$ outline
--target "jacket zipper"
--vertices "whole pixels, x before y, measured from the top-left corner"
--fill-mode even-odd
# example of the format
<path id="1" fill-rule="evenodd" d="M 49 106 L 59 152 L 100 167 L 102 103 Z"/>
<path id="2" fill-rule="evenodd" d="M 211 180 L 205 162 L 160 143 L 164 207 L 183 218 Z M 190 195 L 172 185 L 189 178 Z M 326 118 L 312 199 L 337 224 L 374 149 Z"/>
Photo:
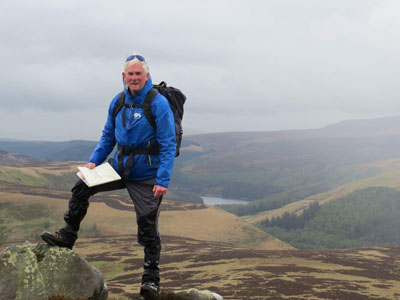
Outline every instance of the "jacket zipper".
<path id="1" fill-rule="evenodd" d="M 152 166 L 151 157 L 149 153 L 148 155 L 149 165 Z M 150 147 L 151 145 L 150 141 L 148 141 L 147 146 Z"/>

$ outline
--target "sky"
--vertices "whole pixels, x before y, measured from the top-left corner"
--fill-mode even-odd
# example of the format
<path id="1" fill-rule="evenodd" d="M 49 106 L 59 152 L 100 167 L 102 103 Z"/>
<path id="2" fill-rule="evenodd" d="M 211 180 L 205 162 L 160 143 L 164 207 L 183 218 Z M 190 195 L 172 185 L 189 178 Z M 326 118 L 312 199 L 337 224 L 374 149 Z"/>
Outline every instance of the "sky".
<path id="1" fill-rule="evenodd" d="M 215 132 L 252 131 L 268 131 L 319 128 L 345 120 L 376 118 L 399 115 L 400 75 L 400 0 L 207 0 L 203 1 L 181 0 L 147 1 L 125 0 L 104 1 L 100 0 L 1 0 L 0 5 L 0 59 L 2 70 L 0 74 L 0 138 L 64 141 L 81 139 L 98 141 L 105 123 L 110 100 L 123 89 L 121 75 L 125 59 L 133 52 L 143 55 L 148 62 L 153 82 L 165 81 L 170 85 L 181 89 L 187 96 L 183 125 L 185 134 Z"/>

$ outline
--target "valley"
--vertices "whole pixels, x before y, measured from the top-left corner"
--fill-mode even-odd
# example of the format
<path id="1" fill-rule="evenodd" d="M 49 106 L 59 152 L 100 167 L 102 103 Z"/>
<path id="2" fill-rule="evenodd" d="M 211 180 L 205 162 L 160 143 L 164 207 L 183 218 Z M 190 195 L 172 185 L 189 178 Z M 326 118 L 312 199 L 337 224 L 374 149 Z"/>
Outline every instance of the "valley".
<path id="1" fill-rule="evenodd" d="M 400 125 L 376 121 L 370 126 L 350 122 L 313 130 L 227 133 L 197 135 L 184 138 L 181 156 L 177 159 L 169 191 L 162 204 L 159 228 L 163 241 L 161 269 L 163 290 L 175 290 L 185 288 L 211 289 L 230 299 L 400 299 L 400 236 L 397 229 L 400 225 L 400 182 Z M 42 231 L 56 231 L 62 224 L 62 217 L 67 205 L 71 188 L 76 180 L 76 167 L 83 164 L 94 143 L 85 141 L 53 142 L 24 142 L 2 141 L 0 145 L 0 192 L 0 248 L 27 240 L 37 242 Z M 75 249 L 103 272 L 111 291 L 110 300 L 134 299 L 137 294 L 143 251 L 136 241 L 137 227 L 133 205 L 124 191 L 98 194 L 91 198 L 89 212 L 82 225 Z M 199 195 L 248 200 L 249 204 L 213 206 L 204 205 Z M 289 220 L 281 226 L 270 226 L 265 221 L 285 217 Z M 318 206 L 312 216 L 307 209 L 316 202 Z"/>
<path id="2" fill-rule="evenodd" d="M 375 246 L 340 250 L 308 250 L 300 251 L 256 228 L 245 218 L 240 218 L 217 207 L 200 204 L 180 203 L 165 199 L 162 205 L 160 224 L 163 246 L 161 264 L 162 288 L 164 292 L 188 288 L 209 289 L 220 294 L 226 299 L 236 300 L 287 299 L 393 299 L 400 296 L 400 245 Z M 134 208 L 126 195 L 119 193 L 106 193 L 93 196 L 88 214 L 83 223 L 79 238 L 74 249 L 102 272 L 110 291 L 109 300 L 121 300 L 136 299 L 143 263 L 143 249 L 137 244 Z M 60 227 L 70 191 L 50 189 L 45 186 L 26 185 L 2 180 L 0 184 L 0 239 L 0 250 L 12 244 L 20 244 L 26 240 L 40 242 L 39 233 L 44 230 L 53 231 Z M 9 165 L 8 171 L 16 175 L 15 170 L 41 178 L 40 174 L 47 173 L 62 177 L 62 170 L 74 171 L 76 162 L 37 166 Z M 390 172 L 395 164 L 390 161 L 386 170 Z"/>

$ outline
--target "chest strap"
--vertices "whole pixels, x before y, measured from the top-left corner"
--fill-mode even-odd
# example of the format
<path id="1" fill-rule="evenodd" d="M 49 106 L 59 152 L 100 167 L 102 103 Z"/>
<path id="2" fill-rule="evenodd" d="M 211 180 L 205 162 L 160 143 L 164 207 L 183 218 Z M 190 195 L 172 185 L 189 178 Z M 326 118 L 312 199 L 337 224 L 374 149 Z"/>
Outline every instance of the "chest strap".
<path id="1" fill-rule="evenodd" d="M 119 152 L 118 155 L 118 170 L 120 174 L 123 178 L 128 178 L 129 176 L 130 171 L 134 161 L 134 156 L 138 154 L 154 155 L 158 155 L 160 152 L 160 147 L 158 143 L 156 143 L 144 148 L 133 148 L 125 146 L 117 145 L 117 148 Z M 124 168 L 123 160 L 123 156 L 129 156 L 126 165 Z"/>
<path id="2" fill-rule="evenodd" d="M 125 114 L 125 109 L 126 107 L 131 108 L 142 108 L 144 113 L 144 114 L 151 125 L 155 128 L 155 121 L 150 108 L 152 101 L 154 98 L 158 93 L 157 89 L 152 88 L 147 94 L 145 99 L 142 105 L 138 104 L 126 104 L 125 101 L 125 96 L 124 92 L 122 92 L 119 100 L 123 103 L 122 120 L 123 127 L 126 127 Z M 114 117 L 115 119 L 115 114 Z"/>

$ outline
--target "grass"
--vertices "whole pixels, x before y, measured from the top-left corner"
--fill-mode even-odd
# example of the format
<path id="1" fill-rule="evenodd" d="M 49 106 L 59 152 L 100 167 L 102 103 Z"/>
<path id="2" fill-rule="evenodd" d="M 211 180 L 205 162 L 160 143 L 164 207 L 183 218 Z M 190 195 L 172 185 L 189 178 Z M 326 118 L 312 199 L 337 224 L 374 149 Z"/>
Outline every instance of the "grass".
<path id="1" fill-rule="evenodd" d="M 162 205 L 167 205 L 169 209 L 160 213 L 159 228 L 161 235 L 172 235 L 208 241 L 225 242 L 240 247 L 249 247 L 263 249 L 291 249 L 292 247 L 274 238 L 237 217 L 218 208 L 212 206 L 201 209 L 191 209 L 191 206 L 184 206 L 176 204 L 179 210 L 173 210 L 174 202 L 164 201 Z M 1 209 L 0 214 L 3 224 L 0 232 L 1 242 L 19 241 L 29 239 L 37 240 L 42 231 L 57 231 L 63 224 L 63 216 L 68 204 L 68 193 L 55 192 L 60 195 L 65 195 L 65 200 L 45 196 L 50 190 L 42 190 L 43 195 L 32 195 L 20 193 L 22 190 L 28 194 L 30 189 L 22 186 L 13 193 L 0 192 L 0 206 L 7 206 L 7 209 Z M 87 215 L 81 225 L 80 237 L 89 236 L 103 236 L 125 234 L 136 234 L 137 230 L 136 217 L 132 203 L 123 205 L 131 210 L 119 210 L 110 207 L 103 202 L 96 202 L 96 195 L 91 201 Z"/>
<path id="2" fill-rule="evenodd" d="M 161 213 L 160 218 L 160 231 L 162 234 L 182 236 L 199 240 L 216 241 L 227 242 L 239 247 L 252 247 L 262 249 L 268 249 L 265 247 L 273 247 L 273 249 L 291 249 L 292 247 L 282 242 L 278 241 L 269 235 L 240 219 L 240 218 L 215 207 L 211 206 L 205 209 L 185 211 L 166 211 Z M 253 234 L 249 239 L 249 233 Z M 268 246 L 265 245 L 268 241 Z"/>
<path id="3" fill-rule="evenodd" d="M 113 280 L 119 276 L 121 276 L 126 273 L 125 268 L 125 264 L 105 261 L 91 261 L 91 264 L 95 267 L 102 271 L 105 276 L 104 279 L 105 281 L 109 281 Z"/>
<path id="4" fill-rule="evenodd" d="M 62 219 L 62 214 L 65 209 L 61 209 L 60 204 L 66 204 L 66 201 L 56 201 L 38 196 L 10 193 L 0 192 L 0 217 L 2 221 L 3 230 L 0 230 L 4 234 L 0 234 L 0 242 L 21 241 L 31 239 L 35 240 L 39 238 L 39 234 L 44 230 L 54 230 Z"/>
<path id="5" fill-rule="evenodd" d="M 14 168 L 6 167 L 0 167 L 0 180 L 13 183 L 26 185 L 33 186 L 45 186 L 49 184 L 50 184 L 50 182 L 44 178 L 35 173 L 30 170 L 30 172 L 24 172 L 20 170 Z"/>
<path id="6" fill-rule="evenodd" d="M 73 183 L 76 182 L 77 178 L 76 174 L 78 165 L 82 165 L 82 162 L 67 162 L 59 163 L 61 162 L 53 163 L 44 163 L 40 165 L 27 167 L 23 165 L 19 164 L 4 166 L 0 166 L 0 181 L 2 181 L 29 186 L 42 187 L 49 187 L 57 189 L 70 189 Z"/>

